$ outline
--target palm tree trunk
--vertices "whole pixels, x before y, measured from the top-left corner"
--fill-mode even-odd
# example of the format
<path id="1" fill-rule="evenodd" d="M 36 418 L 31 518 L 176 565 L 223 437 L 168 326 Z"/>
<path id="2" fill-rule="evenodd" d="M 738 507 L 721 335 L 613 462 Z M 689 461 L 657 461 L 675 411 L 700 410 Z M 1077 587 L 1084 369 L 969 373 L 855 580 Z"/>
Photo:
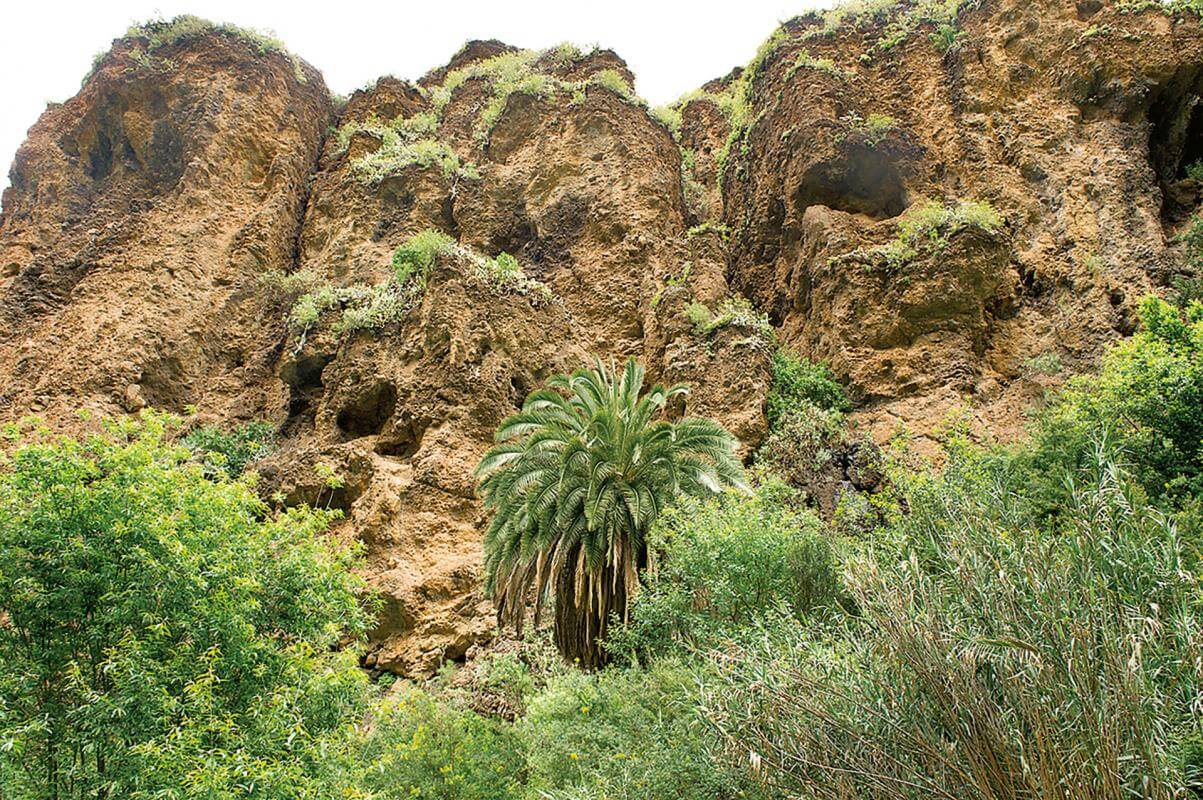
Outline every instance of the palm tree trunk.
<path id="1" fill-rule="evenodd" d="M 582 576 L 572 567 L 560 570 L 555 577 L 555 643 L 562 656 L 586 670 L 596 670 L 605 666 L 609 658 L 601 644 L 612 618 L 625 618 L 628 600 L 625 580 L 608 563 L 597 572 Z M 580 553 L 574 550 L 566 561 L 567 565 L 576 565 Z"/>

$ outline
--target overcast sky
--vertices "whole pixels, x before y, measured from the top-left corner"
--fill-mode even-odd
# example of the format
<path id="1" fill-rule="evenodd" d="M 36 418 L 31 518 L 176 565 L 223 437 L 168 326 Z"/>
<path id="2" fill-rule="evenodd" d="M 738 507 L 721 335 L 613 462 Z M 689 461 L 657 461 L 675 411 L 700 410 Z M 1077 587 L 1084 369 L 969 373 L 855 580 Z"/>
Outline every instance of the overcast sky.
<path id="1" fill-rule="evenodd" d="M 664 103 L 748 60 L 778 22 L 815 7 L 831 5 L 831 0 L 742 0 L 734 5 L 648 0 L 484 2 L 473 0 L 400 0 L 389 3 L 371 3 L 358 0 L 324 3 L 236 0 L 145 0 L 96 0 L 74 3 L 49 0 L 14 0 L 0 10 L 0 191 L 8 184 L 7 172 L 16 150 L 48 101 L 63 101 L 75 93 L 95 54 L 102 51 L 134 21 L 190 13 L 217 21 L 274 31 L 293 51 L 320 69 L 333 93 L 348 93 L 384 73 L 412 79 L 443 63 L 466 39 L 496 38 L 521 47 L 544 48 L 565 40 L 613 48 L 629 63 L 636 76 L 638 91 L 654 105 Z"/>

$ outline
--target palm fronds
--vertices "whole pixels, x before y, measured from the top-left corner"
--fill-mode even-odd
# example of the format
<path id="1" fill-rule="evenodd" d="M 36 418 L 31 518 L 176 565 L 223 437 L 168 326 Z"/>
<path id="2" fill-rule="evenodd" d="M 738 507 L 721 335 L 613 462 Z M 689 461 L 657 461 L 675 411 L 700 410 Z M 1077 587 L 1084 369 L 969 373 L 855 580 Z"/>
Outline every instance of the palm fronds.
<path id="1" fill-rule="evenodd" d="M 533 591 L 537 617 L 551 595 L 557 601 L 557 638 L 565 655 L 589 666 L 600 663 L 599 640 L 612 613 L 625 617 L 627 600 L 637 587 L 638 571 L 646 560 L 645 534 L 666 504 L 679 494 L 701 496 L 743 485 L 743 469 L 735 454 L 735 438 L 713 420 L 692 418 L 670 421 L 663 417 L 669 400 L 688 391 L 684 385 L 644 387 L 644 369 L 631 357 L 620 369 L 597 360 L 592 368 L 553 377 L 546 388 L 529 394 L 521 410 L 502 422 L 495 435 L 496 444 L 483 458 L 476 470 L 481 498 L 493 515 L 485 536 L 486 587 L 498 606 L 499 621 L 520 627 Z M 560 628 L 571 624 L 580 630 L 572 638 Z M 575 613 L 581 618 L 570 622 L 561 615 Z"/>

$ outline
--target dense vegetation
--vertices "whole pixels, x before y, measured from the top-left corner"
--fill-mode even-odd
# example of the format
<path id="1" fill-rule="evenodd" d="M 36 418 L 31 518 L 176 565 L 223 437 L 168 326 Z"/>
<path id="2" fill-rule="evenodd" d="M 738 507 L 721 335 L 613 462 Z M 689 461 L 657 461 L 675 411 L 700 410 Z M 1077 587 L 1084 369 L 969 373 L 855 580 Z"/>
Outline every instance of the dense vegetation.
<path id="1" fill-rule="evenodd" d="M 264 431 L 199 429 L 174 445 L 171 421 L 153 415 L 77 442 L 15 427 L 0 483 L 0 775 L 5 798 L 667 798 L 1172 798 L 1203 790 L 1203 601 L 1199 589 L 1203 535 L 1203 303 L 1143 302 L 1140 331 L 1108 352 L 1098 374 L 1076 377 L 1036 415 L 1028 442 L 1007 447 L 975 445 L 953 424 L 939 470 L 922 465 L 901 444 L 882 455 L 887 488 L 873 498 L 872 524 L 851 527 L 817 518 L 791 483 L 793 441 L 838 446 L 848 401 L 828 370 L 779 351 L 768 406 L 772 429 L 746 489 L 653 494 L 654 514 L 632 513 L 620 484 L 605 502 L 589 475 L 626 475 L 620 443 L 689 431 L 656 420 L 668 390 L 642 390 L 637 369 L 584 371 L 536 393 L 505 427 L 484 472 L 526 459 L 526 468 L 484 487 L 499 522 L 490 538 L 493 579 L 526 569 L 586 510 L 568 502 L 563 525 L 522 487 L 579 492 L 618 514 L 590 533 L 608 565 L 618 541 L 639 542 L 640 587 L 603 637 L 610 665 L 590 673 L 562 659 L 541 626 L 424 685 L 371 683 L 354 665 L 355 643 L 371 615 L 371 600 L 351 572 L 355 556 L 323 535 L 331 513 L 302 508 L 272 513 L 240 466 L 271 439 Z"/>
<path id="2" fill-rule="evenodd" d="M 557 656 L 543 628 L 425 686 L 369 687 L 348 646 L 365 627 L 371 604 L 349 569 L 355 556 L 322 535 L 330 511 L 269 511 L 253 493 L 254 474 L 231 478 L 264 432 L 200 429 L 172 446 L 170 422 L 154 415 L 78 442 L 26 431 L 0 478 L 0 769 L 6 798 L 681 798 L 1121 798 L 1175 798 L 1203 789 L 1202 475 L 1203 303 L 1182 308 L 1148 298 L 1137 335 L 1109 351 L 1098 374 L 1075 379 L 1038 414 L 1028 443 L 1004 449 L 975 445 L 953 426 L 942 469 L 921 468 L 903 449 L 886 455 L 891 488 L 875 499 L 879 523 L 853 532 L 815 516 L 764 456 L 749 491 L 656 493 L 657 514 L 613 516 L 591 545 L 608 565 L 619 540 L 640 541 L 641 586 L 604 638 L 611 665 L 589 673 Z M 484 472 L 527 459 L 507 480 L 599 496 L 601 488 L 562 482 L 576 433 L 621 443 L 631 421 L 651 422 L 669 392 L 641 390 L 638 366 L 616 374 L 603 367 L 558 380 L 504 426 Z M 777 449 L 809 417 L 838 421 L 848 402 L 828 370 L 781 351 L 768 408 Z M 486 481 L 486 498 L 502 522 L 491 535 L 493 580 L 534 559 L 562 528 L 523 492 L 505 492 L 495 478 Z M 580 458 L 611 475 L 622 450 L 581 450 Z M 688 432 L 666 423 L 628 429 L 653 438 Z M 570 504 L 566 527 L 586 511 Z M 626 509 L 618 486 L 609 509 Z"/>

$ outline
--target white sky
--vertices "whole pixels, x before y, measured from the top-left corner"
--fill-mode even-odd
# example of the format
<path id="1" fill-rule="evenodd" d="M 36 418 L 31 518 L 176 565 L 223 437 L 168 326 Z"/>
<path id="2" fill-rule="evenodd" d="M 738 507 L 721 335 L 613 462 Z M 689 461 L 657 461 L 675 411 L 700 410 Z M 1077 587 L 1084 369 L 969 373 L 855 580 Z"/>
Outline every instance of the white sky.
<path id="1" fill-rule="evenodd" d="M 215 21 L 274 31 L 292 50 L 322 71 L 332 92 L 347 93 L 385 73 L 412 79 L 443 63 L 468 39 L 496 38 L 517 46 L 538 49 L 566 41 L 610 47 L 626 60 L 636 75 L 638 91 L 654 105 L 666 102 L 748 61 L 777 23 L 815 7 L 832 5 L 831 0 L 740 0 L 734 5 L 646 0 L 486 2 L 472 0 L 400 0 L 384 4 L 352 0 L 330 3 L 271 0 L 122 0 L 79 2 L 47 0 L 8 0 L 0 16 L 0 191 L 8 185 L 8 169 L 16 150 L 48 101 L 63 101 L 75 93 L 95 54 L 102 51 L 134 21 L 192 13 Z"/>

